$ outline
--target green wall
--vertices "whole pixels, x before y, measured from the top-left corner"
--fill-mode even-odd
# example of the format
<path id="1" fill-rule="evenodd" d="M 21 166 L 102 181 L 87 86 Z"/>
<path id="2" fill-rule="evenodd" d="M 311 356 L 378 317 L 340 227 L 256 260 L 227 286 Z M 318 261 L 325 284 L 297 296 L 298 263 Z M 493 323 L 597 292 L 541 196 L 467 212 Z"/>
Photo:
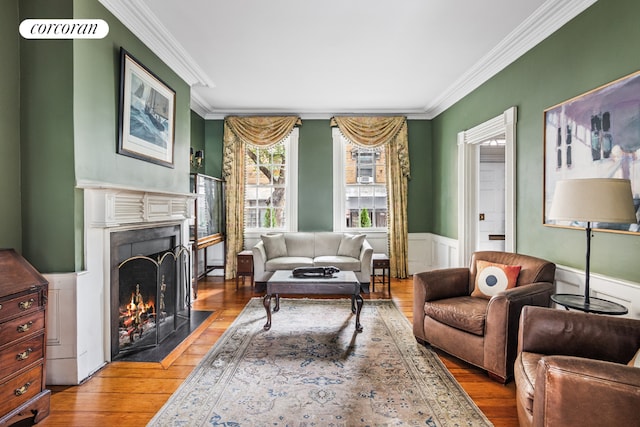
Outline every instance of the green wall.
<path id="1" fill-rule="evenodd" d="M 76 183 L 105 183 L 153 190 L 188 193 L 189 189 L 189 149 L 191 141 L 190 87 L 143 44 L 96 0 L 21 0 L 2 5 L 2 31 L 9 33 L 0 41 L 12 60 L 9 67 L 2 67 L 2 84 L 13 88 L 0 102 L 3 109 L 21 104 L 20 118 L 13 117 L 12 122 L 21 124 L 7 127 L 7 143 L 3 142 L 2 149 L 12 150 L 21 147 L 21 158 L 2 171 L 14 185 L 7 189 L 0 187 L 2 197 L 10 199 L 20 195 L 23 208 L 0 214 L 8 228 L 1 227 L 2 245 L 17 246 L 21 243 L 24 256 L 44 273 L 78 271 L 83 268 L 84 241 L 83 230 L 83 191 L 76 188 Z M 120 46 L 124 48 L 176 92 L 176 110 L 174 157 L 174 168 L 169 168 L 117 154 L 120 64 Z M 102 40 L 34 40 L 18 39 L 18 22 L 27 18 L 77 18 L 104 19 L 109 25 L 109 35 Z M 4 12 L 14 8 L 19 15 Z"/>
<path id="2" fill-rule="evenodd" d="M 75 170 L 77 181 L 94 181 L 142 188 L 185 193 L 189 191 L 189 157 L 191 117 L 189 86 L 154 54 L 96 0 L 74 0 L 74 18 L 104 19 L 109 25 L 109 35 L 102 40 L 75 40 L 73 52 L 74 88 Z M 120 47 L 124 47 L 128 52 L 176 92 L 176 109 L 174 160 L 174 168 L 169 168 L 116 153 L 118 122 L 120 59 Z"/>
<path id="3" fill-rule="evenodd" d="M 298 230 L 303 231 L 331 231 L 333 227 L 333 146 L 330 120 L 311 120 L 303 119 L 299 131 L 298 190 Z M 428 232 L 431 227 L 432 216 L 431 201 L 432 190 L 431 123 L 426 120 L 408 120 L 409 151 L 411 166 L 411 179 L 408 185 L 408 222 L 409 232 Z M 205 125 L 207 174 L 217 176 L 222 157 L 223 120 L 207 120 Z"/>
<path id="4" fill-rule="evenodd" d="M 559 264 L 584 269 L 585 239 L 584 230 L 560 229 L 542 226 L 543 192 L 543 113 L 545 109 L 640 69 L 640 57 L 637 46 L 640 39 L 640 2 L 633 0 L 601 0 L 577 17 L 494 77 L 433 120 L 434 164 L 434 212 L 433 233 L 457 238 L 457 134 L 499 114 L 514 104 L 518 109 L 517 136 L 517 250 L 549 259 Z M 640 253 L 640 236 L 597 232 L 592 242 L 591 271 L 640 283 L 640 271 L 637 267 L 637 260 Z"/>
<path id="5" fill-rule="evenodd" d="M 299 130 L 298 167 L 298 230 L 303 231 L 331 231 L 333 227 L 333 150 L 332 133 L 329 120 L 303 120 Z"/>
<path id="6" fill-rule="evenodd" d="M 222 178 L 222 163 L 223 141 L 223 120 L 206 120 L 205 125 L 205 173 L 210 176 Z"/>
<path id="7" fill-rule="evenodd" d="M 73 82 L 73 42 L 68 40 L 33 40 L 21 39 L 20 54 L 21 132 L 22 243 L 24 256 L 42 272 L 57 272 L 74 271 L 76 266 L 75 247 L 75 202 L 73 108 L 74 87 Z M 73 16 L 73 0 L 61 0 L 54 2 L 43 0 L 24 0 L 19 2 L 21 19 L 32 18 L 68 18 Z"/>
<path id="8" fill-rule="evenodd" d="M 191 110 L 190 144 L 190 147 L 193 149 L 194 153 L 199 150 L 204 150 L 205 146 L 205 120 L 195 112 Z M 200 168 L 198 168 L 191 166 L 190 171 L 193 173 L 204 173 L 204 165 Z M 206 155 L 205 160 L 206 162 Z"/>
<path id="9" fill-rule="evenodd" d="M 0 13 L 0 51 L 3 57 L 3 64 L 0 68 L 0 200 L 0 248 L 15 248 L 19 253 L 22 249 L 21 234 L 22 222 L 21 218 L 20 177 L 20 91 L 19 87 L 20 77 L 20 37 L 17 30 L 19 23 L 18 0 L 2 0 L 2 13 Z"/>

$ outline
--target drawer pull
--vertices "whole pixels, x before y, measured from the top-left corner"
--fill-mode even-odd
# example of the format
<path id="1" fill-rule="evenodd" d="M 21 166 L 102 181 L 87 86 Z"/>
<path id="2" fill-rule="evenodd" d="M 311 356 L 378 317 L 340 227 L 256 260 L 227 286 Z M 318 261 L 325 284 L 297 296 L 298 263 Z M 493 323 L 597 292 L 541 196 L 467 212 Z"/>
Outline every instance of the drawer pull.
<path id="1" fill-rule="evenodd" d="M 26 393 L 32 383 L 28 382 L 22 386 L 14 391 L 15 396 L 20 396 Z"/>
<path id="2" fill-rule="evenodd" d="M 27 323 L 22 325 L 18 325 L 17 330 L 20 334 L 29 330 L 33 324 L 32 320 Z"/>
<path id="3" fill-rule="evenodd" d="M 33 351 L 32 348 L 28 348 L 26 351 L 19 353 L 16 356 L 16 360 L 21 361 L 23 361 L 27 359 Z"/>
<path id="4" fill-rule="evenodd" d="M 32 307 L 34 302 L 34 299 L 32 298 L 27 301 L 20 302 L 19 305 L 20 309 L 22 310 L 26 310 Z"/>

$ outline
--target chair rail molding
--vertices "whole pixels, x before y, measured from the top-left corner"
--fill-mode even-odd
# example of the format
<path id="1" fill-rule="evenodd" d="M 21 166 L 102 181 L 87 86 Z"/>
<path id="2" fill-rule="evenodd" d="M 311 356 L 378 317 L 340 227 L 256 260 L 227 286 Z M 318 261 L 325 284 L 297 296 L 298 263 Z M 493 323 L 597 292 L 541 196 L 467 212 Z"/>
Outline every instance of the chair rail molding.
<path id="1" fill-rule="evenodd" d="M 600 298 L 615 302 L 624 306 L 628 309 L 628 313 L 622 317 L 626 317 L 640 319 L 640 283 L 631 282 L 595 273 L 590 273 L 590 296 Z M 585 272 L 577 269 L 560 265 L 557 265 L 556 272 L 556 293 L 566 293 L 584 295 Z M 556 306 L 560 309 L 564 309 L 564 307 Z"/>

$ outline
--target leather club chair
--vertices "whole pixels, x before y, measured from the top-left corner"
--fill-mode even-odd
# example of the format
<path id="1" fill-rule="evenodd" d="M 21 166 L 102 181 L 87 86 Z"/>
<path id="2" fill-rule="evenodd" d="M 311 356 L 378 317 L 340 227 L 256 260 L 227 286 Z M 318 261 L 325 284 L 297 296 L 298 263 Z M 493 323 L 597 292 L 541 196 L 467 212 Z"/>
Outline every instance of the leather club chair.
<path id="1" fill-rule="evenodd" d="M 518 346 L 518 354 L 515 364 L 515 377 L 517 408 L 520 426 L 560 426 L 565 427 L 640 426 L 640 368 L 627 365 L 640 348 L 640 320 L 634 319 L 539 307 L 524 307 L 521 317 Z"/>
<path id="2" fill-rule="evenodd" d="M 414 296 L 413 317 L 413 332 L 419 342 L 431 345 L 487 371 L 489 376 L 496 381 L 506 383 L 513 375 L 513 366 L 516 356 L 519 318 L 523 305 L 549 306 L 554 287 L 555 264 L 539 258 L 521 254 L 490 251 L 473 253 L 469 268 L 450 268 L 419 273 L 413 275 Z M 499 292 L 489 299 L 471 295 L 475 288 L 478 261 L 521 267 L 514 287 Z"/>

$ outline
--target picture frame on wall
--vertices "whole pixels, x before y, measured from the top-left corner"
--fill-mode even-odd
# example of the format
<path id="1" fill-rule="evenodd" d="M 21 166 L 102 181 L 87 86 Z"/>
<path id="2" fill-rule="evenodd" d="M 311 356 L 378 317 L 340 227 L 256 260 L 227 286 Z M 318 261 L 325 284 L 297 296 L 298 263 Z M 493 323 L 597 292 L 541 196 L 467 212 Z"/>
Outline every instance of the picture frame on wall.
<path id="1" fill-rule="evenodd" d="M 167 167 L 174 168 L 175 108 L 176 92 L 123 48 L 120 48 L 120 90 L 119 125 L 117 153 Z"/>
<path id="2" fill-rule="evenodd" d="M 630 179 L 636 212 L 640 209 L 640 71 L 638 71 L 544 110 L 544 184 L 543 211 L 544 225 L 553 226 L 585 228 L 586 223 L 548 220 L 548 215 L 556 184 L 559 180 L 591 178 L 621 178 Z M 605 231 L 633 233 L 640 233 L 640 222 L 633 224 L 594 223 L 593 228 Z"/>

